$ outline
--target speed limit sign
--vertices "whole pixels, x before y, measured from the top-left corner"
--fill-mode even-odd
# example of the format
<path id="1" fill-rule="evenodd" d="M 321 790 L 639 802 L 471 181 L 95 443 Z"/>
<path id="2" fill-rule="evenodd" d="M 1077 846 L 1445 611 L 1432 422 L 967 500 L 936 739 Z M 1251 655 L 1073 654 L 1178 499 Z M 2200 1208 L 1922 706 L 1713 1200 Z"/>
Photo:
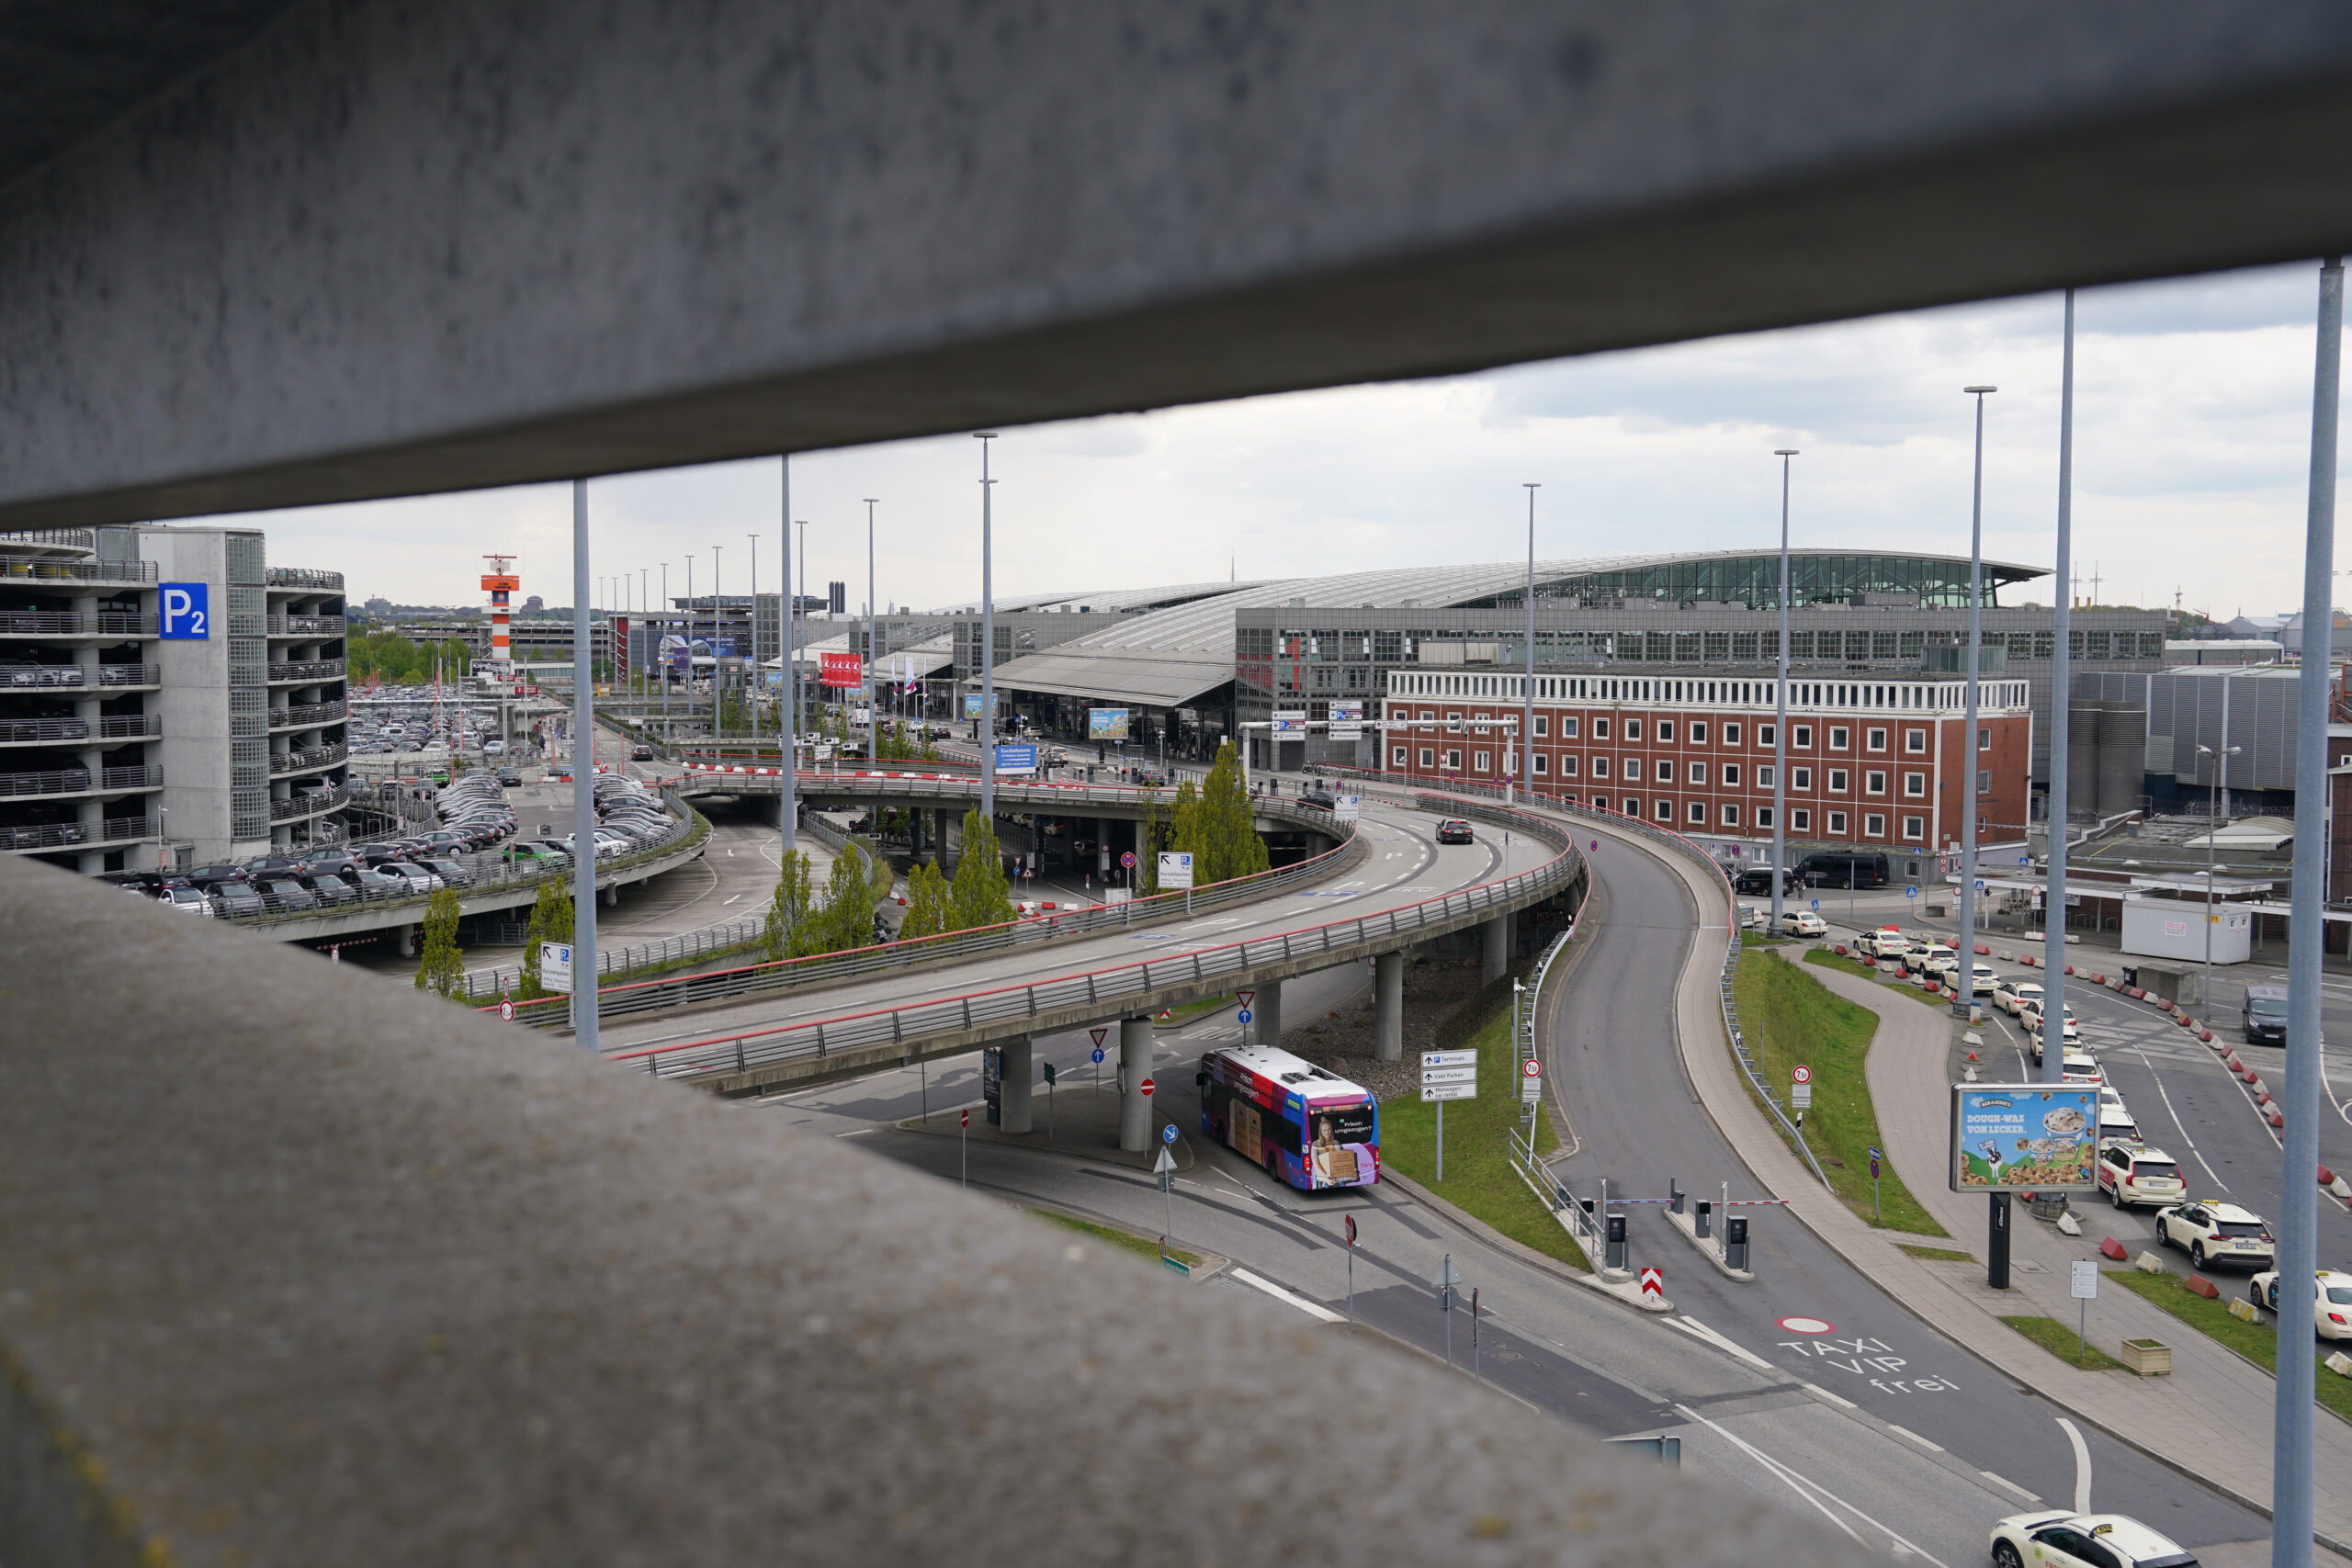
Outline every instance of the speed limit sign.
<path id="1" fill-rule="evenodd" d="M 503 1021 L 512 1021 L 514 1016 L 514 1003 L 510 999 L 501 1001 L 499 1008 L 500 1015 Z"/>

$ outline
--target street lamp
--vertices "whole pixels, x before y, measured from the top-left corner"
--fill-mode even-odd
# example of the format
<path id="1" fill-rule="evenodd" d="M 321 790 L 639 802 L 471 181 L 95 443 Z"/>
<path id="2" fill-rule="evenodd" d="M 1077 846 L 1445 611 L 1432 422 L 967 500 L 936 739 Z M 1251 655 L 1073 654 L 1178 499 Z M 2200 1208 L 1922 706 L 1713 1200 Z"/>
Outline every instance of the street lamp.
<path id="1" fill-rule="evenodd" d="M 1774 454 L 1783 458 L 1783 498 L 1780 560 L 1778 660 L 1774 739 L 1773 852 L 1771 872 L 1771 933 L 1777 937 L 1782 930 L 1784 888 L 1787 860 L 1786 843 L 1787 698 L 1790 669 L 1789 655 L 1791 592 L 1789 531 L 1792 460 L 1799 449 L 1776 449 Z"/>
<path id="2" fill-rule="evenodd" d="M 1527 639 L 1521 726 L 1518 750 L 1520 760 L 1519 781 L 1521 790 L 1533 798 L 1532 730 L 1532 697 L 1535 684 L 1534 527 L 1535 492 L 1541 481 L 1522 482 L 1529 492 L 1528 541 L 1526 591 Z"/>
<path id="3" fill-rule="evenodd" d="M 1973 386 L 1962 389 L 1976 400 L 1970 584 L 1965 682 L 1965 727 L 1963 743 L 1965 786 L 1962 795 L 1962 836 L 1956 976 L 1962 981 L 1953 999 L 1953 1010 L 1963 1019 L 1971 1016 L 1974 1003 L 1974 892 L 1977 850 L 1979 671 L 1981 660 L 1981 568 L 1982 465 L 1984 397 L 1998 390 L 1993 386 Z M 2063 1057 L 2063 1015 L 2059 1020 Z"/>
<path id="4" fill-rule="evenodd" d="M 723 667 L 720 661 L 720 634 L 723 600 L 719 586 L 720 547 L 714 544 L 712 550 L 714 560 L 714 595 L 711 647 L 713 662 L 713 694 L 712 723 L 714 749 L 723 736 L 723 701 L 724 688 Z"/>
<path id="5" fill-rule="evenodd" d="M 655 660 L 662 683 L 663 711 L 663 732 L 666 743 L 671 738 L 669 718 L 670 705 L 670 685 L 666 649 L 662 647 L 662 642 L 669 635 L 666 629 L 673 604 L 667 592 L 667 561 L 660 564 L 663 585 L 662 636 L 655 642 Z"/>
<path id="6" fill-rule="evenodd" d="M 693 554 L 685 555 L 686 581 L 686 604 L 684 638 L 688 676 L 684 693 L 686 728 L 690 734 L 694 717 L 694 660 L 691 649 L 695 636 L 693 606 Z"/>
<path id="7" fill-rule="evenodd" d="M 747 618 L 747 631 L 749 635 L 751 676 L 747 685 L 746 698 L 749 710 L 750 736 L 753 748 L 757 749 L 759 689 L 762 680 L 762 668 L 758 658 L 759 637 L 756 580 L 756 547 L 758 534 L 748 535 L 750 545 L 750 610 Z"/>
<path id="8" fill-rule="evenodd" d="M 2211 1013 L 2211 1002 L 2212 929 L 2216 919 L 2214 907 L 2218 829 L 2221 824 L 2220 797 L 2225 791 L 2225 777 L 2229 758 L 2240 754 L 2242 747 L 2231 746 L 2219 749 L 2199 744 L 2195 748 L 2199 756 L 2217 759 L 2216 779 L 2209 784 L 2209 806 L 2208 860 L 2202 990 L 2199 1003 Z M 2221 739 L 2227 739 L 2229 678 L 2223 677 L 2223 704 Z"/>
<path id="9" fill-rule="evenodd" d="M 981 752 L 981 791 L 980 812 L 984 823 L 992 827 L 995 784 L 995 749 L 993 671 L 992 526 L 991 499 L 993 480 L 989 478 L 988 443 L 998 437 L 996 432 L 977 432 L 974 437 L 982 442 L 983 469 L 979 481 L 982 491 L 982 620 L 979 658 L 981 671 L 981 713 L 976 728 Z"/>
<path id="10" fill-rule="evenodd" d="M 2068 288 L 2064 299 L 2055 580 L 2060 591 L 2053 595 L 2052 722 L 2050 738 L 2049 845 L 2045 863 L 2044 928 L 2047 982 L 2044 1016 L 2059 1019 L 2061 1050 L 2043 1053 L 2041 1079 L 2051 1083 L 2063 1082 L 2066 965 L 2064 952 L 2070 832 L 2068 711 L 2070 707 L 2071 594 L 2066 591 L 2071 570 L 2072 420 L 2074 380 L 2075 291 Z"/>
<path id="11" fill-rule="evenodd" d="M 867 635 L 864 670 L 864 691 L 868 733 L 868 761 L 878 760 L 878 718 L 875 671 L 879 650 L 876 637 L 876 614 L 878 609 L 875 564 L 875 508 L 878 502 L 876 498 L 864 498 L 868 508 L 869 581 L 867 610 Z"/>
<path id="12" fill-rule="evenodd" d="M 795 738 L 807 731 L 805 704 L 798 674 L 797 649 L 804 637 L 800 629 L 801 615 L 797 603 L 797 594 L 794 594 L 792 610 L 793 639 L 787 663 L 787 679 L 795 706 Z M 807 520 L 794 520 L 800 532 L 799 570 L 798 581 L 805 586 L 808 580 L 806 560 L 806 542 Z"/>

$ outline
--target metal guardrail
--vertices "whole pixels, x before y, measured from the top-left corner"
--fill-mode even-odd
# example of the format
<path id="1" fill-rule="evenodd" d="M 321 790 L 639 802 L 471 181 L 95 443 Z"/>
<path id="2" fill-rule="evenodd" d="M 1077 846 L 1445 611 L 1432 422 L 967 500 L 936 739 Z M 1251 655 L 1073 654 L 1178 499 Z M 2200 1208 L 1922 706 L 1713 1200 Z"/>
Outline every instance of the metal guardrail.
<path id="1" fill-rule="evenodd" d="M 75 741 L 93 738 L 93 730 L 88 721 L 78 717 L 0 720 L 0 742 Z M 161 715 L 141 714 L 101 716 L 96 732 L 96 738 L 113 739 L 152 738 L 161 734 Z"/>
<path id="2" fill-rule="evenodd" d="M 344 574 L 338 571 L 311 569 L 271 568 L 266 570 L 265 581 L 268 587 L 305 587 L 341 592 L 345 583 Z"/>
<path id="3" fill-rule="evenodd" d="M 163 769 L 159 766 L 105 768 L 94 776 L 90 770 L 80 768 L 0 774 L 0 798 L 144 788 L 163 784 Z"/>
<path id="4" fill-rule="evenodd" d="M 339 637 L 345 635 L 348 624 L 345 616 L 270 615 L 266 616 L 265 635 L 286 637 L 314 635 Z"/>
<path id="5" fill-rule="evenodd" d="M 74 847 L 94 841 L 88 824 L 73 822 L 0 827 L 0 851 Z M 102 819 L 95 842 L 113 842 L 140 840 L 161 834 L 161 818 L 140 817 Z"/>
<path id="6" fill-rule="evenodd" d="M 266 679 L 272 683 L 317 680 L 343 680 L 347 673 L 347 661 L 341 660 L 272 662 L 266 666 Z"/>
<path id="7" fill-rule="evenodd" d="M 269 773 L 274 778 L 345 761 L 348 749 L 343 743 L 332 743 L 322 746 L 272 754 L 269 762 Z"/>
<path id="8" fill-rule="evenodd" d="M 31 581 L 130 582 L 153 582 L 159 580 L 159 566 L 153 561 L 114 561 L 0 556 L 0 579 Z"/>
<path id="9" fill-rule="evenodd" d="M 0 530 L 0 543 L 11 543 L 96 552 L 98 542 L 96 530 L 86 527 L 56 527 L 29 529 Z"/>
<path id="10" fill-rule="evenodd" d="M 328 811 L 347 804 L 350 798 L 347 787 L 337 785 L 323 791 L 299 792 L 286 798 L 272 800 L 270 814 L 273 823 Z"/>
<path id="11" fill-rule="evenodd" d="M 1123 998 L 1142 998 L 1163 987 L 1248 976 L 1264 968 L 1326 954 L 1345 963 L 1351 948 L 1407 944 L 1434 926 L 1454 927 L 1489 910 L 1501 912 L 1538 900 L 1571 884 L 1582 873 L 1583 857 L 1557 824 L 1521 815 L 1521 830 L 1561 848 L 1554 859 L 1529 872 L 1386 911 L 1230 944 L 1043 980 L 1014 982 L 973 993 L 616 1054 L 612 1060 L 641 1065 L 653 1077 L 688 1078 L 867 1046 L 897 1044 L 931 1035 L 969 1031 L 978 1026 L 1035 1020 L 1066 1010 L 1117 1005 Z"/>
<path id="12" fill-rule="evenodd" d="M 271 709 L 267 715 L 269 729 L 307 728 L 339 721 L 347 716 L 348 704 L 337 700 L 319 704 L 297 705 Z"/>
<path id="13" fill-rule="evenodd" d="M 0 635 L 109 635 L 153 637 L 157 630 L 156 617 L 151 615 L 107 612 L 86 614 L 73 612 L 14 611 L 0 613 Z"/>
<path id="14" fill-rule="evenodd" d="M 86 671 L 78 665 L 37 666 L 13 665 L 0 667 L 0 689 L 51 688 L 83 688 L 91 684 Z M 99 666 L 96 684 L 102 687 L 122 687 L 160 684 L 160 666 L 149 664 L 109 664 Z"/>

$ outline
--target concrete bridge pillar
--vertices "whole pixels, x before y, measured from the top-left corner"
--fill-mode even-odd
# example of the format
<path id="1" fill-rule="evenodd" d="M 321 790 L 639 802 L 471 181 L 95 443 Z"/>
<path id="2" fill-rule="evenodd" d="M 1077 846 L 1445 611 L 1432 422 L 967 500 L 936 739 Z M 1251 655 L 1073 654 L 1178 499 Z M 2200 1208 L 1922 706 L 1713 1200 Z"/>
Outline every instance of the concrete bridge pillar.
<path id="1" fill-rule="evenodd" d="M 1497 915 L 1480 926 L 1482 964 L 1481 968 L 1482 982 L 1489 984 L 1500 978 L 1508 972 L 1510 949 L 1510 918 L 1506 913 Z"/>
<path id="2" fill-rule="evenodd" d="M 620 886 L 616 882 L 599 890 L 599 901 L 604 907 L 610 908 L 616 907 L 619 900 Z"/>
<path id="3" fill-rule="evenodd" d="M 418 957 L 421 927 L 413 924 L 404 924 L 399 928 L 399 956 L 404 959 Z"/>
<path id="4" fill-rule="evenodd" d="M 1375 955 L 1374 963 L 1375 981 L 1375 1010 L 1374 1031 L 1375 1059 L 1385 1061 L 1401 1060 L 1403 1052 L 1402 986 L 1406 954 L 1400 951 Z"/>
<path id="5" fill-rule="evenodd" d="M 956 859 L 950 849 L 950 810 L 943 807 L 933 811 L 935 846 L 934 856 L 943 874 L 952 874 Z"/>
<path id="6" fill-rule="evenodd" d="M 1282 1031 L 1282 983 L 1279 979 L 1258 982 L 1252 1005 L 1253 1016 L 1254 1043 L 1266 1046 L 1279 1046 Z"/>
<path id="7" fill-rule="evenodd" d="M 1150 1101 L 1141 1093 L 1140 1083 L 1151 1075 L 1156 1030 L 1153 1019 L 1148 1015 L 1121 1020 L 1119 1036 L 1119 1083 L 1121 1098 L 1120 1147 L 1125 1152 L 1140 1152 L 1148 1147 L 1154 1132 Z"/>
<path id="8" fill-rule="evenodd" d="M 1000 1045 L 1000 1127 L 1004 1134 L 1028 1134 L 1034 1127 L 1032 1105 L 1033 1048 L 1031 1037 L 1023 1036 Z"/>

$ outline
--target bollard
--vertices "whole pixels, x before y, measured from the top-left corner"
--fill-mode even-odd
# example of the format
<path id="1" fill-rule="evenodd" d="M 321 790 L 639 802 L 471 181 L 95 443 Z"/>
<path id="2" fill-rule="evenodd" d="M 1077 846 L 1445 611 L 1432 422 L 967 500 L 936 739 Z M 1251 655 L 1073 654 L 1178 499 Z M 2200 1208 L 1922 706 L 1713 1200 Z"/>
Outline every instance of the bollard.
<path id="1" fill-rule="evenodd" d="M 1626 1216 L 1613 1214 L 1607 1216 L 1604 1258 L 1604 1268 L 1615 1270 L 1626 1270 L 1628 1251 Z"/>
<path id="2" fill-rule="evenodd" d="M 1711 1218 L 1713 1205 L 1712 1201 L 1699 1199 L 1695 1205 L 1694 1228 L 1697 1238 L 1708 1238 L 1711 1235 Z"/>
<path id="3" fill-rule="evenodd" d="M 1746 1270 L 1748 1266 L 1748 1221 L 1746 1216 L 1727 1215 L 1724 1221 L 1725 1261 L 1727 1267 L 1736 1270 Z"/>

